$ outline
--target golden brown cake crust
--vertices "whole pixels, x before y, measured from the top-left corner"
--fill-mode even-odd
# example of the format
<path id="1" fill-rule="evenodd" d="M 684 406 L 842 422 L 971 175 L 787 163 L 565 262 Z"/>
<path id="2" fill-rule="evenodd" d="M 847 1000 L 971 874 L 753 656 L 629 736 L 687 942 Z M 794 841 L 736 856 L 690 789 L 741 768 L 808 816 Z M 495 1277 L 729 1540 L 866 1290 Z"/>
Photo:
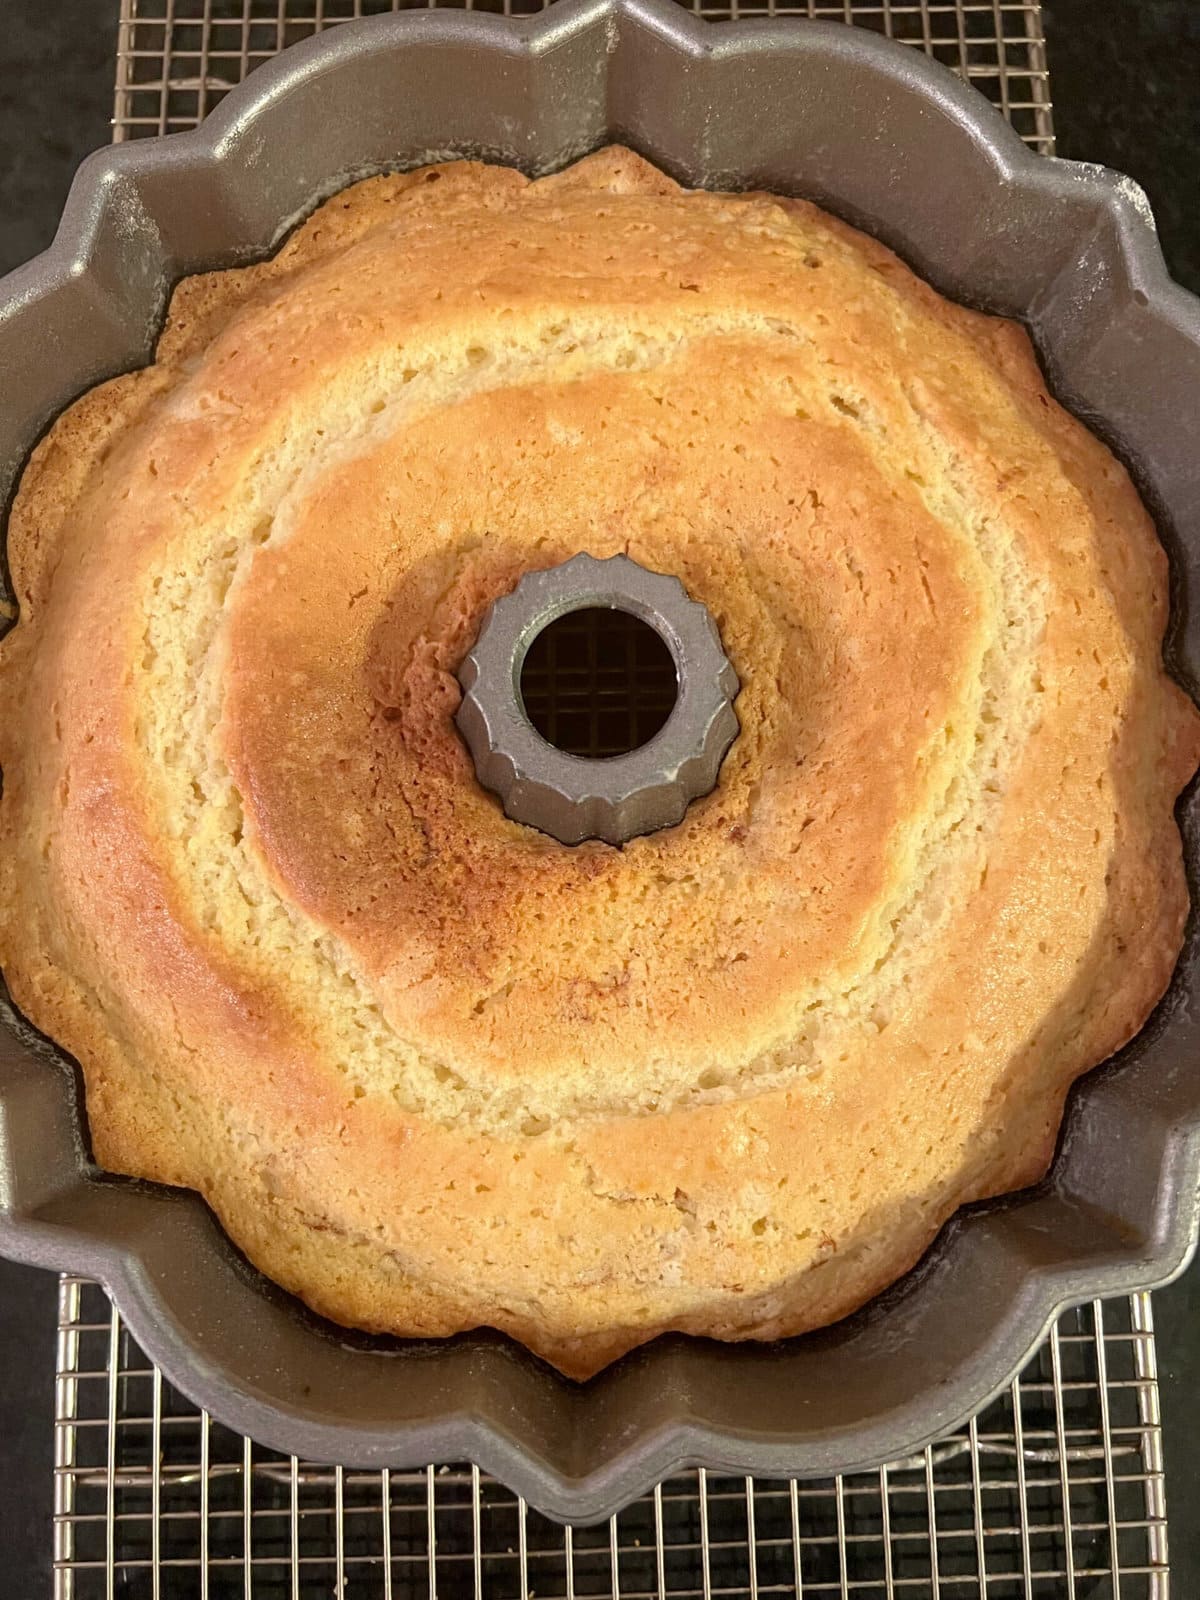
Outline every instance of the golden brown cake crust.
<path id="1" fill-rule="evenodd" d="M 946 303 L 879 245 L 797 200 L 687 193 L 631 153 L 613 148 L 544 181 L 465 161 L 358 184 L 321 207 L 271 262 L 182 283 L 153 366 L 87 394 L 54 427 L 26 469 L 9 536 L 22 619 L 3 644 L 0 960 L 21 1009 L 81 1059 L 94 1151 L 107 1168 L 200 1189 L 255 1263 L 331 1318 L 367 1328 L 430 1336 L 490 1323 L 579 1377 L 668 1328 L 734 1339 L 790 1334 L 840 1318 L 911 1266 L 957 1205 L 1034 1181 L 1050 1160 L 1068 1085 L 1139 1029 L 1175 965 L 1187 901 L 1173 801 L 1200 759 L 1200 717 L 1161 668 L 1167 565 L 1148 516 L 1114 457 L 1051 400 L 1022 331 Z M 584 549 L 673 573 L 712 610 L 741 678 L 740 732 L 715 791 L 674 828 L 627 845 L 568 848 L 508 821 L 476 782 L 453 725 L 457 667 L 489 603 L 519 577 Z"/>

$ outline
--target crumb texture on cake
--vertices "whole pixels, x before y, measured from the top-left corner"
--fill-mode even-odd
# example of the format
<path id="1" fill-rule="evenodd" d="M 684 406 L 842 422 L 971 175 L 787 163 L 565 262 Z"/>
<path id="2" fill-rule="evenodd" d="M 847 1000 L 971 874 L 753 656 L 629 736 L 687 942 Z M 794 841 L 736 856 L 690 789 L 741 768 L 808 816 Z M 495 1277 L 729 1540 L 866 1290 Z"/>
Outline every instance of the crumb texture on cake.
<path id="1" fill-rule="evenodd" d="M 0 961 L 21 1010 L 81 1060 L 96 1158 L 109 1169 L 199 1189 L 251 1260 L 330 1318 L 371 1329 L 430 1335 L 493 1324 L 579 1377 L 667 1328 L 730 1338 L 788 1335 L 838 1319 L 909 1268 L 959 1204 L 1027 1184 L 1046 1170 L 1070 1083 L 1136 1032 L 1165 988 L 1180 946 L 1188 899 L 1172 805 L 1200 758 L 1200 717 L 1162 669 L 1167 559 L 1123 467 L 1051 398 L 1021 329 L 948 304 L 878 244 L 800 200 L 687 192 L 629 151 L 609 148 L 548 179 L 466 161 L 360 182 L 320 207 L 269 263 L 188 279 L 176 290 L 154 365 L 83 396 L 33 453 L 12 515 L 8 547 L 21 618 L 1 646 Z M 520 577 L 585 550 L 674 574 L 712 612 L 740 678 L 740 731 L 715 788 L 677 827 L 627 844 L 567 847 L 506 819 L 477 781 L 454 726 L 458 667 L 490 603 Z"/>

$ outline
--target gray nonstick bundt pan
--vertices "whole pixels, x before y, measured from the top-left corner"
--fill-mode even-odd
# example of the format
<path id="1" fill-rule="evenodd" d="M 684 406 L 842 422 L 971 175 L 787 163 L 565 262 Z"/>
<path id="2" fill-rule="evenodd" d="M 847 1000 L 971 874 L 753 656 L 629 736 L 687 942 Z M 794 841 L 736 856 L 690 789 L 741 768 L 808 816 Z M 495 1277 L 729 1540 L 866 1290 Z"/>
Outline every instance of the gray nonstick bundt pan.
<path id="1" fill-rule="evenodd" d="M 104 150 L 82 165 L 53 247 L 0 285 L 0 460 L 5 496 L 36 438 L 65 404 L 98 380 L 149 361 L 169 286 L 183 274 L 261 257 L 319 199 L 356 175 L 466 153 L 546 172 L 609 140 L 625 141 L 689 184 L 762 188 L 808 196 L 880 237 L 950 296 L 1026 322 L 1060 398 L 1117 447 L 1155 511 L 1174 566 L 1170 666 L 1189 689 L 1200 681 L 1200 304 L 1168 279 L 1141 192 L 1114 173 L 1033 156 L 982 97 L 914 51 L 834 23 L 701 24 L 669 0 L 563 0 L 532 21 L 423 10 L 337 28 L 265 65 L 196 132 Z M 471 1458 L 552 1516 L 583 1523 L 605 1516 L 684 1463 L 766 1475 L 813 1475 L 870 1468 L 952 1430 L 1006 1383 L 1064 1305 L 1167 1280 L 1183 1266 L 1195 1238 L 1200 1147 L 1200 963 L 1194 920 L 1170 992 L 1138 1039 L 1076 1087 L 1051 1175 L 1041 1186 L 956 1216 L 916 1271 L 851 1319 L 817 1334 L 757 1348 L 664 1337 L 582 1386 L 565 1381 L 504 1337 L 486 1332 L 434 1343 L 369 1340 L 323 1324 L 246 1265 L 196 1196 L 104 1176 L 89 1159 L 76 1068 L 9 1011 L 0 1038 L 0 1250 L 19 1259 L 102 1278 L 141 1345 L 178 1387 L 221 1420 L 280 1450 L 364 1467 Z M 1192 881 L 1200 858 L 1200 820 L 1193 791 L 1180 806 Z"/>

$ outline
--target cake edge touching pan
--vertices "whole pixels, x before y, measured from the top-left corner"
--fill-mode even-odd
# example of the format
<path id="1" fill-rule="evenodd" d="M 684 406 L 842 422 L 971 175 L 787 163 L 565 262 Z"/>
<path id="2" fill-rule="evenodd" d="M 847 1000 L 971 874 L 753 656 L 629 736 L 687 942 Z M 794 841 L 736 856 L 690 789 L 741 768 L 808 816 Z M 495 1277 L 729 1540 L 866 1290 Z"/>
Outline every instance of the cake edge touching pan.
<path id="1" fill-rule="evenodd" d="M 150 359 L 169 287 L 184 274 L 260 258 L 319 200 L 360 174 L 466 154 L 549 171 L 608 141 L 624 141 L 688 184 L 803 194 L 880 237 L 947 295 L 1027 324 L 1059 398 L 1119 451 L 1155 514 L 1172 560 L 1174 605 L 1167 660 L 1186 688 L 1200 684 L 1200 479 L 1192 418 L 1200 388 L 1200 303 L 1169 280 L 1141 191 L 1117 174 L 1033 155 L 982 97 L 916 51 L 832 22 L 703 23 L 669 0 L 563 0 L 535 19 L 514 21 L 449 10 L 402 13 L 333 29 L 263 67 L 195 132 L 102 150 L 82 165 L 52 248 L 0 284 L 0 344 L 7 389 L 0 429 L 0 481 L 5 501 L 36 437 L 79 392 Z M 955 1429 L 1011 1379 L 1057 1314 L 1068 1304 L 1165 1282 L 1185 1265 L 1196 1235 L 1200 1173 L 1200 958 L 1194 913 L 1170 991 L 1138 1038 L 1074 1089 L 1051 1174 L 1036 1188 L 959 1213 L 915 1271 L 850 1319 L 814 1334 L 772 1345 L 729 1345 L 670 1336 L 638 1350 L 582 1387 L 563 1379 L 504 1337 L 487 1331 L 434 1342 L 371 1339 L 325 1325 L 247 1266 L 197 1196 L 103 1175 L 88 1158 L 77 1069 L 9 1010 L 0 1033 L 0 1251 L 21 1260 L 102 1279 L 143 1349 L 191 1400 L 264 1444 L 308 1458 L 371 1468 L 470 1459 L 556 1518 L 583 1524 L 606 1517 L 672 1471 L 689 1464 L 768 1476 L 812 1476 L 874 1468 Z M 1200 871 L 1200 814 L 1194 785 L 1178 808 L 1194 896 Z"/>

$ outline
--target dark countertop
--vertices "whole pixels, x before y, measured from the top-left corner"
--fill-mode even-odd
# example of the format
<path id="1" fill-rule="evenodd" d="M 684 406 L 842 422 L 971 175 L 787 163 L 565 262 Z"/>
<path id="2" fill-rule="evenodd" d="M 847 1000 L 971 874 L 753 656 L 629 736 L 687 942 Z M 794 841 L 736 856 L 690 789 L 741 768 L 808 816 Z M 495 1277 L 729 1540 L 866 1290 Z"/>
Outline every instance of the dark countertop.
<path id="1" fill-rule="evenodd" d="M 1112 165 L 1135 176 L 1151 198 L 1169 265 L 1179 281 L 1200 293 L 1200 3 L 1191 0 L 1045 0 L 1049 58 L 1060 155 Z M 48 243 L 76 163 L 108 138 L 118 0 L 81 0 L 70 5 L 42 0 L 0 0 L 0 272 L 18 264 Z M 55 1278 L 0 1261 L 0 1550 L 5 1564 L 0 1589 L 15 1600 L 44 1600 L 50 1589 Z M 1193 1423 L 1200 1389 L 1200 1266 L 1197 1262 L 1179 1282 L 1154 1297 L 1164 1421 L 1172 1572 L 1181 1598 L 1200 1594 L 1200 1517 L 1192 1485 L 1200 1480 L 1200 1441 Z"/>
<path id="2" fill-rule="evenodd" d="M 1176 279 L 1200 294 L 1200 5 L 1194 0 L 1043 0 L 1054 114 L 1060 156 L 1109 165 L 1138 179 L 1150 198 L 1167 262 Z"/>

